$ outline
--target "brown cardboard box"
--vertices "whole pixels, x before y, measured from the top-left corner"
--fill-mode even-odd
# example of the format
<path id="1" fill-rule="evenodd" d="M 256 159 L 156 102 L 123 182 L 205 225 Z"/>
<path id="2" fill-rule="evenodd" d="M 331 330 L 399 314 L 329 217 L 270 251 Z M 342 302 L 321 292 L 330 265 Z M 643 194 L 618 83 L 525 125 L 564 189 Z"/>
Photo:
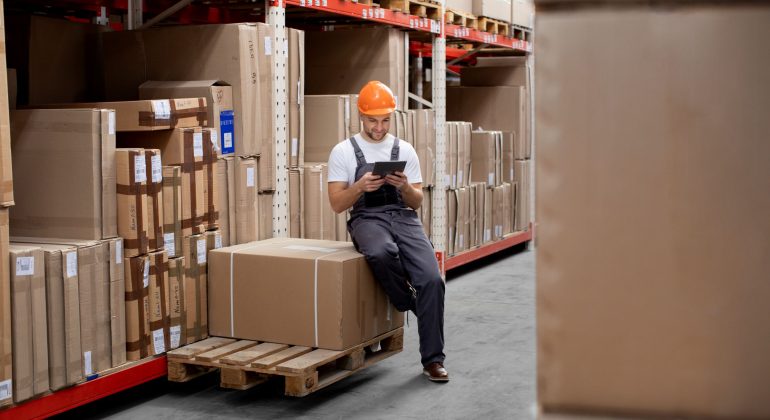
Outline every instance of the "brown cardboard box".
<path id="1" fill-rule="evenodd" d="M 289 211 L 290 215 L 289 232 L 289 237 L 296 238 L 300 238 L 304 237 L 304 231 L 305 227 L 304 220 L 304 190 L 303 186 L 304 176 L 304 168 L 298 168 L 289 170 Z"/>
<path id="2" fill-rule="evenodd" d="M 149 282 L 148 293 L 149 315 L 149 329 L 145 332 L 147 352 L 148 356 L 163 354 L 170 345 L 169 326 L 170 321 L 167 302 L 168 284 L 168 257 L 165 250 L 149 253 Z"/>
<path id="3" fill-rule="evenodd" d="M 6 75 L 5 54 L 5 25 L 0 26 L 0 44 L 3 48 L 0 54 L 0 206 L 8 206 L 13 205 L 14 201 L 13 192 L 13 177 L 11 161 L 11 145 L 10 126 L 9 107 L 15 110 L 16 98 L 15 70 L 9 68 Z M 7 81 L 7 85 L 3 85 L 2 81 Z"/>
<path id="4" fill-rule="evenodd" d="M 502 181 L 505 182 L 511 183 L 515 181 L 514 168 L 514 163 L 515 155 L 514 151 L 515 147 L 515 133 L 505 132 L 501 132 L 503 149 L 502 164 Z"/>
<path id="5" fill-rule="evenodd" d="M 258 240 L 258 219 L 259 215 L 258 210 L 258 196 L 257 189 L 258 183 L 257 179 L 258 175 L 257 162 L 255 158 L 249 158 L 235 157 L 235 229 L 231 225 L 231 234 L 235 231 L 234 242 L 231 235 L 231 242 L 236 244 L 245 243 Z"/>
<path id="6" fill-rule="evenodd" d="M 396 97 L 398 109 L 402 110 L 407 108 L 407 74 L 405 33 L 396 29 L 379 27 L 363 29 L 330 31 L 326 32 L 316 31 L 306 33 L 306 94 L 313 95 L 344 94 L 358 94 L 361 88 L 371 80 L 378 80 L 389 86 Z"/>
<path id="7" fill-rule="evenodd" d="M 521 26 L 528 28 L 534 28 L 534 15 L 535 9 L 533 0 L 512 0 L 512 23 Z"/>
<path id="8" fill-rule="evenodd" d="M 347 138 L 350 110 L 350 98 L 346 95 L 306 95 L 305 99 L 305 124 L 306 134 L 304 148 L 304 157 L 306 162 L 327 162 L 334 146 Z"/>
<path id="9" fill-rule="evenodd" d="M 336 236 L 335 221 L 335 213 L 332 209 L 328 199 L 328 168 L 326 163 L 310 163 L 306 162 L 304 168 L 304 201 L 305 235 L 306 239 L 312 239 L 335 240 Z"/>
<path id="10" fill-rule="evenodd" d="M 447 247 L 447 254 L 451 256 L 457 252 L 456 248 L 457 240 L 458 201 L 457 192 L 456 190 L 448 190 L 446 204 L 447 212 L 447 218 L 446 222 L 447 228 L 447 237 L 446 241 Z"/>
<path id="11" fill-rule="evenodd" d="M 260 193 L 258 196 L 258 239 L 261 240 L 267 239 L 273 237 L 273 193 Z"/>
<path id="12" fill-rule="evenodd" d="M 42 108 L 88 108 L 109 109 L 115 111 L 115 131 L 120 132 L 167 130 L 177 128 L 185 128 L 207 126 L 207 111 L 206 98 L 190 98 L 130 101 L 112 102 L 70 103 L 36 105 Z"/>
<path id="13" fill-rule="evenodd" d="M 487 188 L 485 191 L 484 218 L 484 226 L 483 243 L 487 243 L 494 240 L 494 202 L 493 198 L 494 196 L 494 188 Z"/>
<path id="14" fill-rule="evenodd" d="M 17 403 L 49 390 L 48 354 L 44 253 L 39 247 L 11 244 L 9 249 L 10 253 L 12 301 L 13 313 L 13 336 L 12 340 L 14 356 L 13 377 L 13 398 Z"/>
<path id="15" fill-rule="evenodd" d="M 343 212 L 334 214 L 335 218 L 335 240 L 344 242 L 350 240 L 348 235 L 347 226 L 347 222 L 349 218 L 349 214 L 348 210 Z"/>
<path id="16" fill-rule="evenodd" d="M 475 202 L 476 212 L 475 226 L 476 234 L 476 245 L 480 246 L 487 241 L 485 231 L 485 220 L 487 216 L 487 210 L 486 206 L 488 191 L 486 183 L 475 183 L 471 184 L 476 188 Z"/>
<path id="17" fill-rule="evenodd" d="M 505 203 L 509 195 L 506 195 L 506 190 L 505 183 L 494 187 L 494 208 L 493 212 L 494 228 L 493 236 L 496 240 L 500 240 L 504 238 L 505 231 L 504 229 L 508 216 L 507 216 Z"/>
<path id="18" fill-rule="evenodd" d="M 117 186 L 118 198 L 118 233 L 124 240 L 126 258 L 147 253 L 148 249 L 148 225 L 147 184 L 149 179 L 147 172 L 146 157 L 144 149 L 116 149 Z"/>
<path id="19" fill-rule="evenodd" d="M 288 148 L 287 153 L 290 168 L 297 168 L 304 164 L 304 120 L 305 116 L 304 112 L 305 106 L 304 99 L 305 71 L 305 31 L 287 28 L 288 38 L 288 95 L 288 101 L 289 133 L 287 141 Z"/>
<path id="20" fill-rule="evenodd" d="M 111 355 L 111 366 L 114 367 L 120 366 L 126 362 L 126 344 L 125 291 L 125 271 L 123 265 L 124 260 L 123 255 L 123 242 L 122 238 L 115 238 L 106 241 L 109 249 L 109 259 L 108 263 L 109 269 L 109 301 L 110 321 Z"/>
<path id="21" fill-rule="evenodd" d="M 463 122 L 458 122 L 456 125 L 457 154 L 456 159 L 457 188 L 463 188 L 466 186 L 467 178 L 469 174 L 466 169 L 466 155 L 470 153 L 466 150 L 466 146 L 470 146 L 466 142 L 466 136 L 469 137 L 470 128 Z"/>
<path id="22" fill-rule="evenodd" d="M 164 206 L 163 201 L 163 176 L 160 149 L 145 149 L 146 176 L 147 206 L 147 218 L 148 250 L 152 251 L 164 248 L 163 213 Z"/>
<path id="23" fill-rule="evenodd" d="M 463 172 L 462 187 L 468 187 L 471 182 L 470 178 L 472 161 L 471 158 L 471 148 L 472 128 L 472 124 L 468 122 L 461 122 L 458 126 L 459 137 L 458 138 L 458 146 L 462 141 L 462 155 L 458 154 L 458 168 L 461 168 Z"/>
<path id="24" fill-rule="evenodd" d="M 455 10 L 469 14 L 473 14 L 473 0 L 447 0 L 446 7 Z"/>
<path id="25" fill-rule="evenodd" d="M 162 166 L 163 178 L 163 226 L 164 248 L 171 259 L 181 255 L 183 234 L 182 225 L 183 214 L 182 191 L 182 176 L 181 167 L 177 166 Z"/>
<path id="26" fill-rule="evenodd" d="M 114 130 L 110 129 L 110 121 L 114 120 L 114 113 L 106 110 L 24 110 L 13 112 L 12 134 L 14 170 L 16 180 L 15 205 L 11 212 L 13 234 L 19 236 L 60 237 L 86 239 L 99 239 L 117 236 L 116 183 Z"/>
<path id="27" fill-rule="evenodd" d="M 182 200 L 183 210 L 182 229 L 185 236 L 195 233 L 201 233 L 204 229 L 204 219 L 206 210 L 205 191 L 207 187 L 206 174 L 204 166 L 205 150 L 210 138 L 210 131 L 207 136 L 205 130 L 199 127 L 150 132 L 134 133 L 121 133 L 118 137 L 118 144 L 122 147 L 151 148 L 157 148 L 161 150 L 162 165 L 182 166 Z"/>
<path id="28" fill-rule="evenodd" d="M 509 183 L 502 183 L 503 190 L 502 207 L 503 216 L 502 217 L 502 234 L 505 235 L 509 234 L 513 232 L 512 205 L 513 201 L 512 196 L 512 185 Z"/>
<path id="29" fill-rule="evenodd" d="M 167 292 L 169 313 L 169 331 L 170 343 L 169 350 L 177 348 L 187 340 L 185 325 L 184 290 L 184 281 L 185 271 L 184 257 L 173 258 L 168 260 L 169 266 L 168 272 L 169 284 L 169 294 Z"/>
<path id="30" fill-rule="evenodd" d="M 200 285 L 200 319 L 202 334 L 203 334 L 202 338 L 208 337 L 209 324 L 208 291 L 208 280 L 206 276 L 203 276 Z M 209 251 L 222 248 L 222 239 L 219 231 L 207 231 L 204 235 L 206 242 L 206 257 L 208 257 Z M 206 270 L 203 274 L 207 274 Z"/>
<path id="31" fill-rule="evenodd" d="M 426 236 L 430 239 L 432 239 L 432 189 L 423 187 L 423 201 L 418 213 L 420 216 L 421 220 Z"/>
<path id="32" fill-rule="evenodd" d="M 216 130 L 209 128 L 203 128 L 203 135 L 204 139 L 203 146 L 203 172 L 204 176 L 203 193 L 205 207 L 203 221 L 206 231 L 219 228 L 220 210 L 217 197 L 219 186 L 218 180 L 215 172 L 217 159 L 216 144 L 217 139 Z"/>
<path id="33" fill-rule="evenodd" d="M 149 288 L 150 264 L 148 255 L 143 255 L 124 259 L 126 299 L 125 305 L 126 315 L 126 358 L 130 361 L 136 361 L 147 356 L 146 333 L 149 329 Z"/>
<path id="34" fill-rule="evenodd" d="M 215 176 L 217 180 L 217 189 L 216 194 L 217 206 L 219 210 L 219 230 L 221 233 L 223 245 L 228 246 L 235 241 L 236 218 L 235 215 L 235 159 L 239 159 L 229 156 L 219 158 L 215 164 Z"/>
<path id="35" fill-rule="evenodd" d="M 466 251 L 469 247 L 469 221 L 468 216 L 470 204 L 469 189 L 464 187 L 457 190 L 457 205 L 456 240 L 455 253 Z"/>
<path id="36" fill-rule="evenodd" d="M 147 81 L 139 86 L 139 99 L 193 98 L 202 97 L 206 99 L 207 109 L 207 126 L 213 129 L 214 135 L 214 143 L 218 154 L 225 155 L 231 154 L 235 152 L 234 121 L 232 87 L 225 82 L 217 80 L 193 80 L 189 81 Z"/>
<path id="37" fill-rule="evenodd" d="M 8 210 L 0 208 L 0 339 L 0 406 L 9 405 L 12 401 L 12 335 L 11 316 L 12 310 L 11 306 L 9 240 L 9 219 Z"/>
<path id="38" fill-rule="evenodd" d="M 450 179 L 447 185 L 452 189 L 457 188 L 458 162 L 458 151 L 459 129 L 458 122 L 447 122 L 446 127 L 446 136 L 448 149 L 447 173 Z"/>
<path id="39" fill-rule="evenodd" d="M 206 338 L 208 334 L 208 327 L 205 323 L 208 315 L 205 311 L 208 301 L 206 297 L 208 293 L 207 284 L 207 238 L 203 233 L 185 238 L 183 245 L 185 262 L 186 262 L 184 284 L 184 301 L 186 325 L 182 328 L 186 328 L 187 344 Z"/>
<path id="40" fill-rule="evenodd" d="M 471 146 L 471 159 L 472 163 L 471 170 L 471 182 L 486 182 L 489 188 L 499 185 L 501 181 L 498 177 L 497 148 L 499 138 L 496 131 L 475 131 L 472 133 Z"/>
<path id="41" fill-rule="evenodd" d="M 435 137 L 435 113 L 431 110 L 415 110 L 415 148 L 420 164 L 421 172 L 423 180 L 423 187 L 432 187 L 435 183 L 435 169 L 434 165 Z"/>
<path id="42" fill-rule="evenodd" d="M 482 16 L 491 18 L 505 22 L 510 23 L 512 18 L 512 7 L 511 0 L 473 0 L 473 6 L 472 13 L 477 16 Z"/>
<path id="43" fill-rule="evenodd" d="M 514 231 L 525 231 L 529 229 L 531 218 L 531 168 L 529 160 L 516 160 L 514 163 L 515 176 L 517 184 L 517 188 L 515 200 L 515 208 L 514 212 L 516 216 Z"/>
<path id="44" fill-rule="evenodd" d="M 211 272 L 209 292 L 211 335 L 342 350 L 403 325 L 403 316 L 389 304 L 385 294 L 373 277 L 363 256 L 355 251 L 351 243 L 285 238 L 275 238 L 269 240 L 211 251 L 209 256 Z"/>
<path id="45" fill-rule="evenodd" d="M 257 24 L 258 48 L 259 81 L 260 89 L 260 103 L 261 121 L 260 126 L 261 130 L 259 155 L 260 159 L 258 183 L 260 192 L 271 191 L 275 190 L 275 140 L 277 133 L 274 123 L 276 113 L 273 88 L 275 76 L 274 52 L 284 54 L 283 50 L 285 46 L 272 46 L 275 33 L 270 25 Z"/>
<path id="46" fill-rule="evenodd" d="M 468 248 L 471 249 L 478 246 L 477 237 L 476 221 L 477 219 L 477 206 L 478 184 L 473 184 L 468 187 L 468 227 Z"/>

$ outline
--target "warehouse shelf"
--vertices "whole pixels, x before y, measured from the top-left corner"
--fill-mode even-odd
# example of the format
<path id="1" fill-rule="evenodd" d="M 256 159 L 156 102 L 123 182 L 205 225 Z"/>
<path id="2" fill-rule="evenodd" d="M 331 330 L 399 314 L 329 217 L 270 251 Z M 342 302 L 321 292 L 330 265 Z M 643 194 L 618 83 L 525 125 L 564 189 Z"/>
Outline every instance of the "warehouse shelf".
<path id="1" fill-rule="evenodd" d="M 507 48 L 527 53 L 532 52 L 532 43 L 525 40 L 510 37 L 481 31 L 474 29 L 451 24 L 445 24 L 446 36 L 460 39 L 472 42 L 480 43 L 505 48 Z"/>
<path id="2" fill-rule="evenodd" d="M 165 356 L 157 356 L 124 365 L 107 374 L 74 386 L 53 392 L 9 408 L 0 410 L 0 420 L 46 418 L 86 404 L 167 375 L 167 362 Z"/>
<path id="3" fill-rule="evenodd" d="M 478 248 L 462 252 L 448 258 L 445 264 L 445 270 L 448 271 L 461 266 L 491 255 L 501 251 L 512 247 L 532 240 L 532 228 L 526 231 L 516 232 L 508 235 L 501 240 L 483 245 Z"/>
<path id="4" fill-rule="evenodd" d="M 437 20 L 421 17 L 379 7 L 375 5 L 361 3 L 344 0 L 287 0 L 285 4 L 351 17 L 357 18 L 376 23 L 387 24 L 424 32 L 439 34 L 441 33 L 441 22 Z"/>

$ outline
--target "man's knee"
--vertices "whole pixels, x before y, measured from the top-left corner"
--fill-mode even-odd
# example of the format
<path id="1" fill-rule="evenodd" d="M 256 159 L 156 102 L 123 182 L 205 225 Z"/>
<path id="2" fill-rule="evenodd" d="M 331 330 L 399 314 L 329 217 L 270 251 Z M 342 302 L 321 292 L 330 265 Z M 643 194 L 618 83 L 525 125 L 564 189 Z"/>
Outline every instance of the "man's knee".
<path id="1" fill-rule="evenodd" d="M 398 255 L 398 247 L 394 242 L 386 241 L 382 241 L 382 242 L 371 244 L 365 248 L 362 252 L 368 260 L 378 263 L 387 263 L 395 259 Z"/>

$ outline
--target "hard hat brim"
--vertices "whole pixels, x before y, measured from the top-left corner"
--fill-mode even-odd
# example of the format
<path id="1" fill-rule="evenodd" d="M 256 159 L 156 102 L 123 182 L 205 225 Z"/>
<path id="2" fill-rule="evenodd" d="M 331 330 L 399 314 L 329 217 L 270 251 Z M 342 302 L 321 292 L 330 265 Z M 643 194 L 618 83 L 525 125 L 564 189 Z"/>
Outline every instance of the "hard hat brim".
<path id="1" fill-rule="evenodd" d="M 363 115 L 370 116 L 381 116 L 391 114 L 396 110 L 393 108 L 388 108 L 376 109 L 368 110 L 364 111 L 359 108 L 359 112 Z"/>

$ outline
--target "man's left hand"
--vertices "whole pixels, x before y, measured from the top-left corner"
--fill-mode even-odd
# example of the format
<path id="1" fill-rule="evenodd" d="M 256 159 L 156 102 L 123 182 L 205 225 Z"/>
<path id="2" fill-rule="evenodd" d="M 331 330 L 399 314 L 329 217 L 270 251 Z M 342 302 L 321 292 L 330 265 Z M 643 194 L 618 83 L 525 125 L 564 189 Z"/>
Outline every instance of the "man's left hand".
<path id="1" fill-rule="evenodd" d="M 403 172 L 397 172 L 399 171 L 393 173 L 386 176 L 385 180 L 388 184 L 393 186 L 402 191 L 403 191 L 405 187 L 409 185 L 408 180 L 406 176 Z"/>

